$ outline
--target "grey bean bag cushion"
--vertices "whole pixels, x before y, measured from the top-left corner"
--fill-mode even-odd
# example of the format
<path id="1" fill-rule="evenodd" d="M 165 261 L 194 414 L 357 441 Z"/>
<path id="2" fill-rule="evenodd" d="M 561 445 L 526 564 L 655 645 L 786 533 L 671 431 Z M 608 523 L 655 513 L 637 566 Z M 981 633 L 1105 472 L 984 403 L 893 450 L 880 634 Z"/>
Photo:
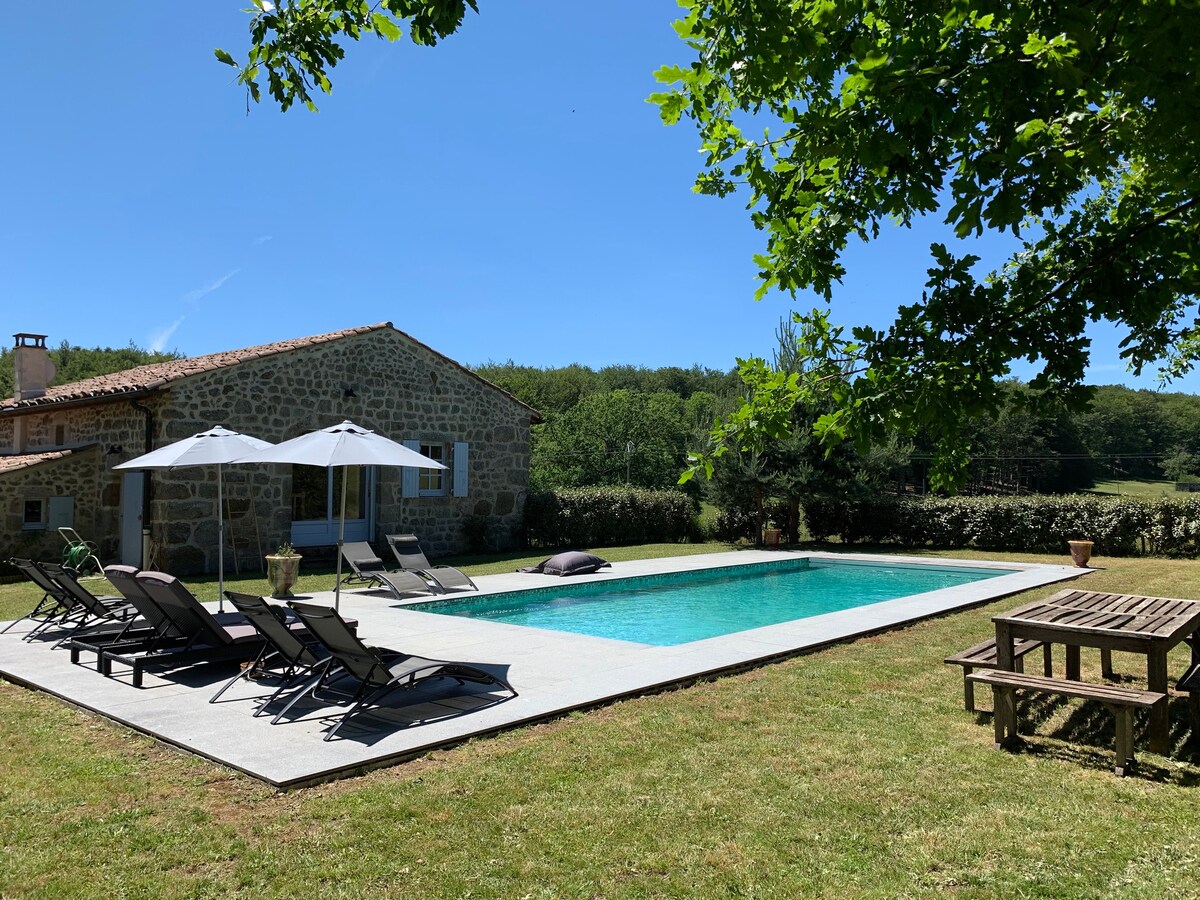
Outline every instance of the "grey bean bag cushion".
<path id="1" fill-rule="evenodd" d="M 561 576 L 590 573 L 604 567 L 611 567 L 610 563 L 595 555 L 576 551 L 567 551 L 556 555 L 535 566 L 523 567 L 517 571 L 529 573 L 538 573 Z"/>

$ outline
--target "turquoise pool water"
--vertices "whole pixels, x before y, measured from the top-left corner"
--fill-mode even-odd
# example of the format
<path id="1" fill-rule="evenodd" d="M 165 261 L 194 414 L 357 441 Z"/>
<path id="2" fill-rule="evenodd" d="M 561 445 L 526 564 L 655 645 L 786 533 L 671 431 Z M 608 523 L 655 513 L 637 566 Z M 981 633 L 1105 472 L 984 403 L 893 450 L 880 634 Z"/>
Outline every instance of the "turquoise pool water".
<path id="1" fill-rule="evenodd" d="M 659 646 L 670 646 L 837 611 L 1010 574 L 1014 570 L 894 564 L 881 565 L 803 558 L 785 561 L 582 583 L 427 603 L 411 607 L 420 611 L 563 631 Z"/>

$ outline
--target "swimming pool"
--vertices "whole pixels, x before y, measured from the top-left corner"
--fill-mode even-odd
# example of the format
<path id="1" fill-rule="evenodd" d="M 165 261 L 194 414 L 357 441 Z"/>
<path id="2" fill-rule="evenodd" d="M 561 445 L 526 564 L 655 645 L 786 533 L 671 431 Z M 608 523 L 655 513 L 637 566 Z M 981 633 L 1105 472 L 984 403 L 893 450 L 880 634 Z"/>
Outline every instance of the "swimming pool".
<path id="1" fill-rule="evenodd" d="M 876 564 L 807 558 L 590 582 L 423 603 L 408 608 L 430 613 L 494 621 L 660 646 L 671 646 L 952 587 L 1012 573 L 1010 569 L 911 564 Z"/>

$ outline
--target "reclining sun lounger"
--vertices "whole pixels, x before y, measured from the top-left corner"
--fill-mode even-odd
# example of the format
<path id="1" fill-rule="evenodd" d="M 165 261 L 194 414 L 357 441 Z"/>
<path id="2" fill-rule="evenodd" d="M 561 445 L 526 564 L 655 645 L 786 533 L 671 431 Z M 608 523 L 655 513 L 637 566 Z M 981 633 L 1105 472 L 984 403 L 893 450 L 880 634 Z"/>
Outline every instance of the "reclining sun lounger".
<path id="1" fill-rule="evenodd" d="M 458 569 L 444 565 L 432 566 L 421 549 L 418 538 L 412 534 L 395 534 L 385 536 L 402 570 L 416 574 L 426 580 L 440 592 L 446 592 L 453 589 L 479 590 L 472 579 Z"/>
<path id="2" fill-rule="evenodd" d="M 103 622 L 126 622 L 137 614 L 121 597 L 107 596 L 97 597 L 79 583 L 74 572 L 58 563 L 44 562 L 15 558 L 10 561 L 45 592 L 36 609 L 24 617 L 36 621 L 36 625 L 23 638 L 28 641 L 51 628 L 68 628 L 68 634 L 53 645 L 57 647 L 79 630 Z"/>
<path id="3" fill-rule="evenodd" d="M 29 620 L 35 623 L 34 629 L 22 637 L 27 640 L 44 629 L 59 623 L 71 610 L 73 603 L 62 588 L 50 580 L 32 559 L 14 557 L 7 561 L 43 590 L 43 595 L 32 611 L 9 623 L 0 634 L 6 632 L 21 621 Z"/>
<path id="4" fill-rule="evenodd" d="M 82 613 L 72 629 L 53 646 L 57 648 L 85 630 L 91 630 L 103 626 L 122 632 L 133 625 L 139 614 L 137 609 L 120 596 L 96 596 L 81 583 L 73 570 L 57 563 L 40 563 L 40 568 L 53 582 L 62 588 L 74 604 L 73 611 L 78 610 Z"/>
<path id="5" fill-rule="evenodd" d="M 136 580 L 137 568 L 124 565 L 109 565 L 104 571 L 106 578 L 118 591 L 126 602 L 137 611 L 138 617 L 121 627 L 107 624 L 86 628 L 71 636 L 68 642 L 72 663 L 79 663 L 81 655 L 86 652 L 96 654 L 97 669 L 101 671 L 102 653 L 108 650 L 121 650 L 127 652 L 147 651 L 168 645 L 186 643 L 186 638 L 174 625 Z"/>
<path id="6" fill-rule="evenodd" d="M 389 572 L 382 560 L 377 557 L 368 542 L 351 542 L 343 544 L 341 552 L 352 571 L 342 578 L 343 583 L 365 582 L 391 591 L 397 600 L 401 600 L 410 594 L 430 594 L 442 592 L 436 587 L 430 584 L 417 574 L 401 570 Z"/>
<path id="7" fill-rule="evenodd" d="M 420 682 L 435 678 L 453 678 L 460 684 L 468 682 L 499 686 L 515 697 L 517 693 L 507 682 L 476 667 L 463 663 L 418 657 L 379 647 L 367 647 L 332 607 L 292 602 L 291 606 L 312 635 L 323 644 L 330 654 L 329 659 L 316 669 L 317 675 L 293 695 L 285 707 L 271 721 L 276 724 L 301 697 L 314 696 L 332 682 L 348 679 L 359 684 L 350 698 L 351 705 L 323 739 L 328 742 L 345 722 L 363 706 L 376 703 L 393 690 L 410 689 Z"/>
<path id="8" fill-rule="evenodd" d="M 308 631 L 298 632 L 284 623 L 278 614 L 283 610 L 268 603 L 261 597 L 226 590 L 225 595 L 234 606 L 259 633 L 265 642 L 261 651 L 251 664 L 234 676 L 219 689 L 208 702 L 214 703 L 238 680 L 254 677 L 271 669 L 276 669 L 281 681 L 275 692 L 260 705 L 253 715 L 258 716 L 264 713 L 280 694 L 329 658 L 328 652 Z"/>
<path id="9" fill-rule="evenodd" d="M 114 661 L 131 667 L 133 686 L 141 687 L 145 668 L 152 667 L 177 668 L 198 663 L 253 659 L 262 648 L 263 638 L 250 623 L 223 625 L 174 577 L 164 573 L 143 571 L 136 574 L 136 580 L 181 637 L 161 642 L 149 648 L 117 646 L 100 652 L 100 671 L 110 676 Z"/>

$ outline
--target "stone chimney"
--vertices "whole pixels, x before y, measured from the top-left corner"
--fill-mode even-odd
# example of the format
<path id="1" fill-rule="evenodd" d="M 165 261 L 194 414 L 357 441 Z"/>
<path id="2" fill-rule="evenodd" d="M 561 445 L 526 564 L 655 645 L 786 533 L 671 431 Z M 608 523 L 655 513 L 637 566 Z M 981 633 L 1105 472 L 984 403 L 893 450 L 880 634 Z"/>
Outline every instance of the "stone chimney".
<path id="1" fill-rule="evenodd" d="M 14 374 L 14 396 L 17 401 L 39 397 L 44 395 L 50 382 L 55 376 L 56 370 L 46 347 L 46 335 L 23 333 L 14 334 L 15 342 L 13 354 Z"/>

